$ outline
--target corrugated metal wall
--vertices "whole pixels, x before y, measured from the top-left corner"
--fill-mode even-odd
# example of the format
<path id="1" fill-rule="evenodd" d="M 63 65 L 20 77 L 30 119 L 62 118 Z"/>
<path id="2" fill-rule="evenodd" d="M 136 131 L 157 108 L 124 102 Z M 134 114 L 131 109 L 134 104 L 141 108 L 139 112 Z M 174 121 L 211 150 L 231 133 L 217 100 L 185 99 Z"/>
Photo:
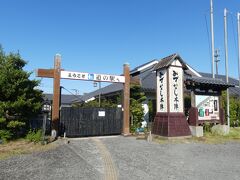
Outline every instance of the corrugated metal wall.
<path id="1" fill-rule="evenodd" d="M 62 135 L 65 131 L 67 137 L 80 137 L 93 136 L 112 135 L 121 134 L 122 130 L 123 118 L 122 108 L 83 108 L 67 107 L 63 107 L 61 108 L 60 119 L 60 131 Z"/>

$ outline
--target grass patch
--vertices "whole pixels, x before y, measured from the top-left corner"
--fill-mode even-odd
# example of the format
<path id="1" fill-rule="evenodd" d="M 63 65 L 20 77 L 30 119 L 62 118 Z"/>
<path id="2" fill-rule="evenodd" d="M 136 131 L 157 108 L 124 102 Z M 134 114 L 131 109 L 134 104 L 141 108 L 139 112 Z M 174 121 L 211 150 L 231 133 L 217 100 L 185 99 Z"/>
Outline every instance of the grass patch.
<path id="1" fill-rule="evenodd" d="M 192 143 L 198 143 L 215 144 L 219 144 L 229 142 L 240 142 L 240 127 L 236 127 L 238 128 L 232 128 L 230 129 L 230 133 L 227 135 L 217 135 L 210 132 L 205 132 L 203 137 L 195 137 L 179 139 L 167 139 L 163 137 L 158 136 L 153 139 L 153 141 L 159 143 L 159 144 L 174 143 L 172 144 L 181 143 L 187 143 L 185 144 Z"/>
<path id="2" fill-rule="evenodd" d="M 57 145 L 55 144 L 49 144 L 42 146 L 44 145 L 33 143 L 34 142 L 29 142 L 23 139 L 19 139 L 21 140 L 11 141 L 5 144 L 0 145 L 0 160 L 1 160 L 14 156 L 22 154 L 26 154 L 36 152 L 40 152 L 45 151 L 56 148 Z"/>

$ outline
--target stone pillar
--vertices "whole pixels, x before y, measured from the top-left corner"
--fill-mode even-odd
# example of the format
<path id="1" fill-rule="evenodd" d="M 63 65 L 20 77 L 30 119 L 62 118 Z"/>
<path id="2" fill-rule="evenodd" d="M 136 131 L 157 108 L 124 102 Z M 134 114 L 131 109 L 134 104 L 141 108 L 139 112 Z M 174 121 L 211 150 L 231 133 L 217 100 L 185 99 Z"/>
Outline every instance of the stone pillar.
<path id="1" fill-rule="evenodd" d="M 124 89 L 124 101 L 123 106 L 124 110 L 123 117 L 123 135 L 128 135 L 130 132 L 129 123 L 130 125 L 129 121 L 130 105 L 130 71 L 129 64 L 125 63 L 127 64 L 124 64 L 124 74 L 125 78 Z"/>
<path id="2" fill-rule="evenodd" d="M 54 77 L 53 82 L 54 80 L 53 95 L 53 102 L 52 119 L 52 134 L 51 134 L 53 138 L 56 138 L 58 134 L 59 124 L 59 111 L 60 91 L 60 87 L 61 63 L 61 55 L 57 54 L 56 53 L 54 60 Z"/>

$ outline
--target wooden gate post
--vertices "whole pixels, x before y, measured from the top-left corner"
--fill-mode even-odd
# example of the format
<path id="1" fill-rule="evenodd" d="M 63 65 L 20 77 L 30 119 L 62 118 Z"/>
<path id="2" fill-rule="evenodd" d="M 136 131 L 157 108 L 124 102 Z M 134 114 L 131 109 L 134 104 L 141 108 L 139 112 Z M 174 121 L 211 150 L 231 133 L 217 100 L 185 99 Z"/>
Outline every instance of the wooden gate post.
<path id="1" fill-rule="evenodd" d="M 129 122 L 130 103 L 130 71 L 129 64 L 125 63 L 124 66 L 124 74 L 125 78 L 124 89 L 124 101 L 123 106 L 124 110 L 123 117 L 123 135 L 128 135 L 130 133 Z"/>
<path id="2" fill-rule="evenodd" d="M 56 54 L 54 58 L 54 77 L 53 98 L 53 102 L 52 119 L 52 129 L 51 136 L 54 138 L 56 138 L 58 134 L 59 118 L 59 112 L 60 88 L 61 64 L 61 56 L 60 54 Z"/>

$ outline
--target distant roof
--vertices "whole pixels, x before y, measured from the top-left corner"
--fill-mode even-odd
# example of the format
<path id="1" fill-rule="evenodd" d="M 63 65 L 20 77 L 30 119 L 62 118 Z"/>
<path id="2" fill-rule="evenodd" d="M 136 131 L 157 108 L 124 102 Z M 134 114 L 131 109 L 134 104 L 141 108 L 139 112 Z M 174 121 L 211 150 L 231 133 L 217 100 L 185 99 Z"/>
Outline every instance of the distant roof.
<path id="1" fill-rule="evenodd" d="M 93 97 L 94 97 L 100 94 L 108 94 L 120 91 L 123 89 L 123 84 L 121 83 L 115 83 L 113 84 L 112 84 L 97 90 L 86 94 L 84 95 L 80 98 L 82 102 L 83 101 L 86 101 Z"/>
<path id="2" fill-rule="evenodd" d="M 72 104 L 73 101 L 79 101 L 81 99 L 81 95 L 76 95 L 62 94 L 61 97 L 61 103 L 64 104 Z M 53 98 L 53 94 L 44 94 L 44 100 L 49 100 L 50 102 Z"/>

